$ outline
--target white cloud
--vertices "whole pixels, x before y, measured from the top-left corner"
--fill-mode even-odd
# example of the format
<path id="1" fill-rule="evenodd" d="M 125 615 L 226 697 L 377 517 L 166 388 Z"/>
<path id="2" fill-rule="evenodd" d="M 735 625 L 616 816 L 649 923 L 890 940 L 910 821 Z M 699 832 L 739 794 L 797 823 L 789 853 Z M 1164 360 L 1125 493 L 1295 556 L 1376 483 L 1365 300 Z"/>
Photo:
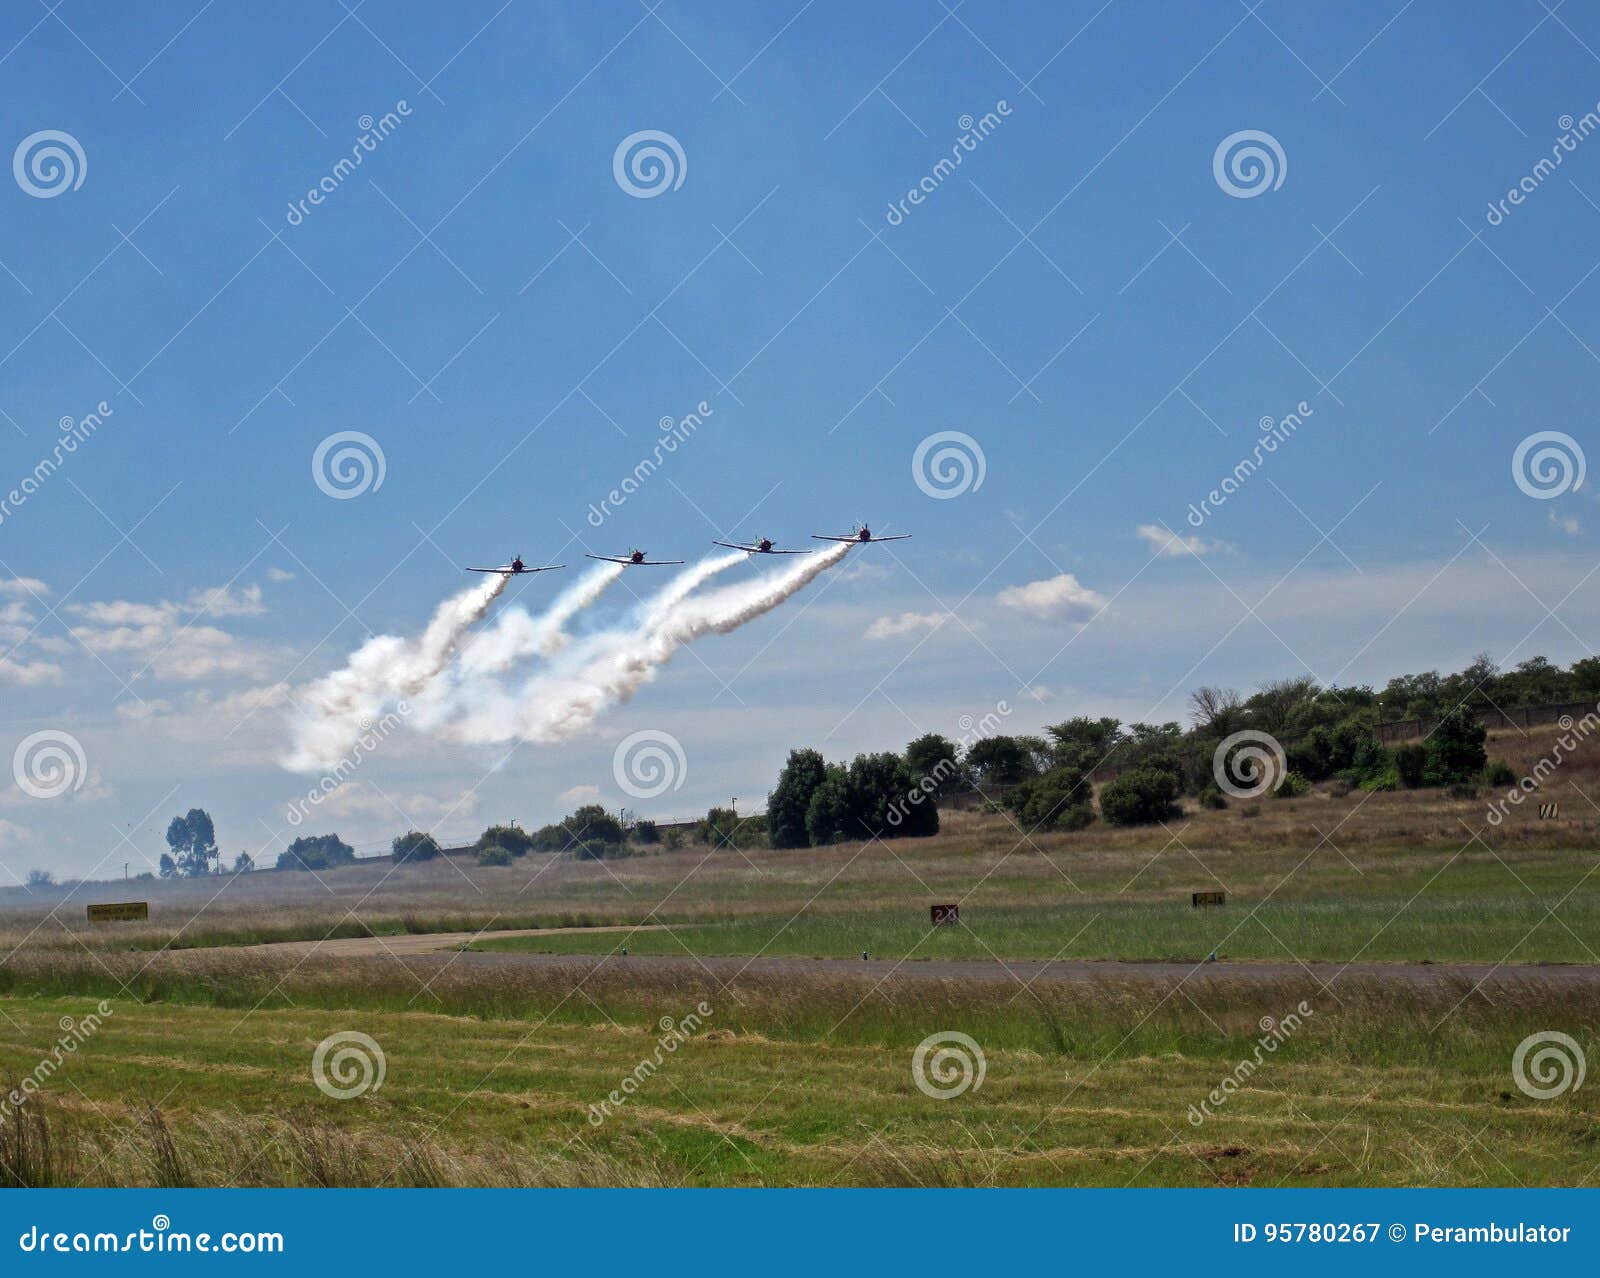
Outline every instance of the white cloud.
<path id="1" fill-rule="evenodd" d="M 88 624 L 73 627 L 71 634 L 96 655 L 124 654 L 142 663 L 160 680 L 195 681 L 230 676 L 258 676 L 266 670 L 270 655 L 256 644 L 211 625 L 197 624 L 200 617 L 248 616 L 262 614 L 261 587 L 254 585 L 235 591 L 226 586 L 193 591 L 186 601 L 137 602 L 126 600 L 102 601 L 70 606 L 69 610 Z"/>
<path id="2" fill-rule="evenodd" d="M 8 579 L 0 579 L 0 596 L 43 596 L 49 593 L 49 587 L 41 580 L 23 577 L 16 577 Z"/>
<path id="3" fill-rule="evenodd" d="M 1212 545 L 1195 535 L 1181 536 L 1158 524 L 1142 524 L 1137 529 L 1137 535 L 1145 540 L 1157 555 L 1165 557 L 1179 557 L 1185 555 L 1201 556 L 1216 548 Z"/>
<path id="4" fill-rule="evenodd" d="M 1054 699 L 1057 695 L 1056 690 L 1047 685 L 1037 684 L 1026 689 L 1026 694 L 1041 705 Z"/>
<path id="5" fill-rule="evenodd" d="M 885 616 L 874 619 L 865 632 L 865 638 L 872 640 L 881 640 L 911 633 L 920 630 L 936 630 L 950 619 L 950 613 L 917 613 L 908 611 L 895 616 Z"/>
<path id="6" fill-rule="evenodd" d="M 600 795 L 600 790 L 597 785 L 589 784 L 579 784 L 571 787 L 560 794 L 560 800 L 578 806 L 598 802 Z"/>
<path id="7" fill-rule="evenodd" d="M 269 567 L 266 574 L 269 581 L 276 583 L 288 582 L 295 579 L 295 573 L 276 567 Z"/>
<path id="8" fill-rule="evenodd" d="M 227 585 L 192 592 L 187 602 L 188 607 L 198 613 L 202 613 L 215 617 L 260 615 L 266 611 L 262 601 L 262 588 L 253 584 L 235 592 Z"/>
<path id="9" fill-rule="evenodd" d="M 995 600 L 1000 606 L 1030 613 L 1039 618 L 1063 618 L 1086 621 L 1104 606 L 1106 601 L 1099 593 L 1079 582 L 1074 574 L 1064 573 L 1054 577 L 1000 590 Z"/>
<path id="10" fill-rule="evenodd" d="M 0 847 L 12 847 L 28 842 L 31 836 L 27 828 L 9 820 L 0 819 Z"/>
<path id="11" fill-rule="evenodd" d="M 1582 527 L 1580 521 L 1573 515 L 1558 516 L 1553 508 L 1548 511 L 1548 522 L 1551 527 L 1558 530 L 1571 537 L 1576 537 L 1582 535 Z"/>
<path id="12" fill-rule="evenodd" d="M 32 662 L 12 660 L 8 657 L 0 656 L 0 682 L 9 682 L 27 687 L 59 681 L 62 675 L 62 668 L 58 665 L 48 662 Z"/>

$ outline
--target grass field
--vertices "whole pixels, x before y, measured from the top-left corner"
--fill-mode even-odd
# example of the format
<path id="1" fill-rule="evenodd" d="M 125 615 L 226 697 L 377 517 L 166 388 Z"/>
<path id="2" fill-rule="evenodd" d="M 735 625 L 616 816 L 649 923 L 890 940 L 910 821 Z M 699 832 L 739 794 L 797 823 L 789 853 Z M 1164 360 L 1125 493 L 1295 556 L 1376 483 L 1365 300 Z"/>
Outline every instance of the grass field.
<path id="1" fill-rule="evenodd" d="M 1453 990 L 1414 1000 L 1352 987 L 1340 1006 L 1290 982 L 1231 992 L 1196 984 L 1185 998 L 1153 1007 L 1148 995 L 1107 985 L 1073 1000 L 976 1001 L 949 991 L 903 1003 L 858 989 L 788 981 L 724 990 L 596 991 L 568 1016 L 500 1018 L 303 1006 L 251 1012 L 192 1003 L 111 1002 L 104 1027 L 61 1068 L 44 1100 L 4 1129 L 0 1159 L 32 1148 L 23 1179 L 66 1184 L 1142 1184 L 1575 1184 L 1594 1174 L 1600 1149 L 1600 1122 L 1577 1093 L 1544 1103 L 1511 1085 L 1508 1063 L 1520 1034 L 1558 1013 L 1551 1002 L 1509 1016 L 1471 1001 L 1436 1033 L 1427 1030 L 1457 996 Z M 918 1091 L 911 1068 L 914 1045 L 934 1029 L 964 1025 L 986 1054 L 983 1085 L 945 1101 Z M 386 1056 L 383 1086 L 353 1100 L 333 1100 L 314 1087 L 309 1063 L 317 1042 L 351 1028 L 372 1036 Z M 0 1067 L 19 1078 L 65 1016 L 83 1016 L 83 998 L 5 998 Z M 1301 998 L 1317 1001 L 1303 1028 L 1211 1116 L 1191 1123 L 1197 1105 L 1256 1050 L 1259 1006 L 1292 1012 Z M 711 1009 L 698 1033 L 663 1057 L 658 1013 L 681 1018 L 698 1004 Z M 656 1057 L 663 1063 L 608 1113 L 596 1107 Z M 1598 1024 L 1595 1007 L 1562 1007 L 1562 1023 Z"/>
<path id="2" fill-rule="evenodd" d="M 0 1109 L 0 1182 L 70 1184 L 1582 1184 L 1600 1169 L 1600 1126 L 1591 1085 L 1539 1100 L 1516 1084 L 1512 1059 L 1527 1036 L 1559 1029 L 1600 1065 L 1600 984 L 1527 977 L 1512 999 L 1448 976 L 1418 986 L 1372 974 L 1322 989 L 1294 960 L 1600 964 L 1600 821 L 1576 784 L 1557 823 L 1520 810 L 1498 828 L 1485 824 L 1483 795 L 1326 793 L 1190 815 L 1164 828 L 1028 835 L 999 817 L 955 816 L 936 839 L 749 854 L 698 846 L 604 863 L 532 856 L 500 870 L 446 862 L 148 885 L 150 923 L 88 928 L 82 903 L 131 895 L 121 884 L 9 897 L 0 907 L 0 1083 L 38 1093 Z M 511 955 L 333 958 L 238 947 L 272 940 L 540 926 L 650 923 L 670 929 L 479 942 L 484 948 L 705 955 L 1197 959 L 1217 948 L 1224 962 L 1176 978 L 1056 980 L 873 979 L 848 967 L 743 973 L 727 981 L 693 965 L 526 965 Z M 386 1059 L 384 1085 L 348 1101 L 324 1095 L 311 1076 L 317 1044 L 344 1030 L 370 1035 Z M 983 1084 L 942 1100 L 915 1085 L 917 1045 L 950 1030 L 971 1036 L 985 1060 Z M 63 1017 L 81 1025 L 102 998 L 112 1010 L 92 1038 L 62 1051 Z M 1253 1066 L 1266 1024 L 1280 1023 L 1306 1003 L 1298 1028 Z M 1227 972 L 1227 959 L 1283 960 L 1282 976 Z M 931 929 L 928 905 L 959 900 L 963 926 Z M 1230 898 L 1223 910 L 1192 911 L 1187 894 L 1222 887 Z M 1243 1082 L 1196 1125 L 1190 1116 L 1226 1078 Z M 709 1010 L 681 1044 L 662 1037 L 703 1004 Z"/>

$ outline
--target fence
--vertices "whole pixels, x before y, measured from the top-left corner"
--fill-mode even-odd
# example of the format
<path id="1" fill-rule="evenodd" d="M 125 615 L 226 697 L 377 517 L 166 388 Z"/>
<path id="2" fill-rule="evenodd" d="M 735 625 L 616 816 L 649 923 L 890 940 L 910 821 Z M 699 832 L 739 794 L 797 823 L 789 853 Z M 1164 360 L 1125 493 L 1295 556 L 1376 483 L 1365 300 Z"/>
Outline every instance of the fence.
<path id="1" fill-rule="evenodd" d="M 1491 730 L 1520 729 L 1559 723 L 1563 718 L 1580 719 L 1600 708 L 1591 700 L 1505 708 L 1490 706 L 1475 708 L 1471 711 L 1479 722 Z M 1386 745 L 1427 735 L 1439 722 L 1438 717 L 1420 717 L 1379 723 L 1376 730 L 1380 744 Z"/>

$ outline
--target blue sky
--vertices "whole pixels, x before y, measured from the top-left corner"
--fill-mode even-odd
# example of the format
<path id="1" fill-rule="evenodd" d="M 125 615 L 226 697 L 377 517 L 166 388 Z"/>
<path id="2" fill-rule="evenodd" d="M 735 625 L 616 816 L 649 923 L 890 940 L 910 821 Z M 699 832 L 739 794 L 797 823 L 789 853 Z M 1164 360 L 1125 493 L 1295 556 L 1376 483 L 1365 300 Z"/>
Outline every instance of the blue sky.
<path id="1" fill-rule="evenodd" d="M 644 691 L 569 744 L 492 751 L 400 732 L 316 816 L 366 850 L 412 823 L 467 837 L 492 819 L 552 820 L 583 796 L 671 816 L 736 796 L 756 808 L 792 744 L 843 756 L 962 726 L 1005 701 L 1014 731 L 1084 712 L 1181 719 L 1188 690 L 1306 672 L 1347 683 L 1494 656 L 1586 656 L 1596 618 L 1590 482 L 1534 497 L 1512 475 L 1518 443 L 1546 431 L 1586 448 L 1600 370 L 1600 140 L 1577 137 L 1600 98 L 1600 18 L 1571 4 L 1238 4 L 775 5 L 458 3 L 97 6 L 74 1 L 0 14 L 0 112 L 8 148 L 49 129 L 77 143 L 64 190 L 0 189 L 0 497 L 55 448 L 61 419 L 111 409 L 91 438 L 0 520 L 0 727 L 8 753 L 39 731 L 70 734 L 84 764 L 61 796 L 0 795 L 0 880 L 38 864 L 68 875 L 158 855 L 167 818 L 195 804 L 213 811 L 224 850 L 275 854 L 302 779 L 281 770 L 283 702 L 374 633 L 415 634 L 471 563 L 558 560 L 641 545 L 670 558 L 698 558 L 712 536 L 766 534 L 788 545 L 865 518 L 915 540 L 862 550 L 773 614 L 681 653 Z M 672 734 L 688 760 L 680 790 L 633 805 L 611 775 L 616 742 L 641 728 Z M 351 430 L 378 441 L 383 484 L 339 501 L 312 480 L 318 443 Z M 618 144 L 646 129 L 676 140 L 682 183 L 639 199 L 613 176 Z M 654 446 L 658 425 L 705 402 L 705 425 L 596 530 L 584 517 Z M 912 473 L 918 443 L 942 431 L 968 436 L 984 467 L 958 496 L 929 497 Z M 1303 402 L 1302 424 L 1198 529 L 1185 514 Z M 1225 138 L 1269 134 L 1267 182 L 1231 195 L 1213 165 Z M 397 123 L 305 214 L 289 212 L 387 112 Z M 535 609 L 557 589 L 549 577 L 514 582 L 507 597 Z M 629 600 L 617 593 L 575 625 L 603 628 Z M 921 204 L 888 212 L 927 176 Z"/>

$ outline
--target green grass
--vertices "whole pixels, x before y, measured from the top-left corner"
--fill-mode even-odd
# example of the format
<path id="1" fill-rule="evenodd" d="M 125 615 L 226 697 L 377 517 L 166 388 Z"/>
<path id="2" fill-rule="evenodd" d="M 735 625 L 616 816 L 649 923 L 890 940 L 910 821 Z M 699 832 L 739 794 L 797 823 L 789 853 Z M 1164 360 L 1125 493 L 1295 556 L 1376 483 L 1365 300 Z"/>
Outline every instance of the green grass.
<path id="1" fill-rule="evenodd" d="M 1526 1098 L 1511 1083 L 1509 1060 L 1523 1026 L 1471 1007 L 1439 1034 L 1427 1033 L 1417 1006 L 1353 994 L 1346 1009 L 1326 1004 L 1212 1117 L 1192 1125 L 1191 1108 L 1251 1053 L 1259 1032 L 1251 1018 L 1227 1014 L 1201 989 L 1198 1011 L 1176 1000 L 1127 1039 L 1133 1006 L 1102 991 L 1072 1015 L 1089 1034 L 1048 1050 L 1003 1045 L 981 1017 L 963 1022 L 986 1053 L 984 1085 L 947 1101 L 930 1098 L 913 1085 L 911 1041 L 777 1040 L 751 1031 L 731 997 L 714 1006 L 703 1027 L 596 1123 L 595 1108 L 656 1051 L 661 1031 L 653 1018 L 598 1016 L 588 1023 L 463 1018 L 438 1014 L 290 1008 L 259 1012 L 118 1000 L 100 1032 L 65 1061 L 33 1108 L 47 1117 L 49 1153 L 34 1178 L 61 1184 L 805 1184 L 1200 1185 L 1575 1184 L 1592 1173 L 1600 1147 L 1600 1124 L 1580 1091 L 1545 1103 Z M 34 1068 L 64 1016 L 84 1016 L 83 998 L 1 998 L 0 1075 L 15 1080 Z M 355 1100 L 331 1100 L 312 1084 L 311 1054 L 326 1036 L 352 1029 L 372 1036 L 386 1055 L 383 1087 Z M 1566 1010 L 1566 1025 L 1586 1016 L 1591 1040 L 1598 1023 L 1589 1007 Z M 849 1002 L 813 989 L 838 1017 L 849 1015 Z M 906 1038 L 950 1025 L 905 1025 Z M 11 1148 L 0 1135 L 0 1177 Z"/>
<path id="2" fill-rule="evenodd" d="M 668 930 L 488 939 L 472 943 L 472 950 L 611 954 L 623 947 L 636 954 L 754 955 L 853 958 L 864 952 L 888 960 L 1093 958 L 1200 960 L 1214 951 L 1223 959 L 1362 961 L 1600 962 L 1600 901 L 1593 892 L 1566 898 L 1553 887 L 1544 893 L 1494 897 L 1432 891 L 1412 901 L 1397 894 L 1278 902 L 1233 896 L 1222 909 L 1192 909 L 1187 903 L 1067 902 L 1047 907 L 1007 906 L 963 907 L 961 925 L 931 928 L 925 912 L 875 910 L 832 913 L 775 914 L 715 924 L 675 924 Z"/>

